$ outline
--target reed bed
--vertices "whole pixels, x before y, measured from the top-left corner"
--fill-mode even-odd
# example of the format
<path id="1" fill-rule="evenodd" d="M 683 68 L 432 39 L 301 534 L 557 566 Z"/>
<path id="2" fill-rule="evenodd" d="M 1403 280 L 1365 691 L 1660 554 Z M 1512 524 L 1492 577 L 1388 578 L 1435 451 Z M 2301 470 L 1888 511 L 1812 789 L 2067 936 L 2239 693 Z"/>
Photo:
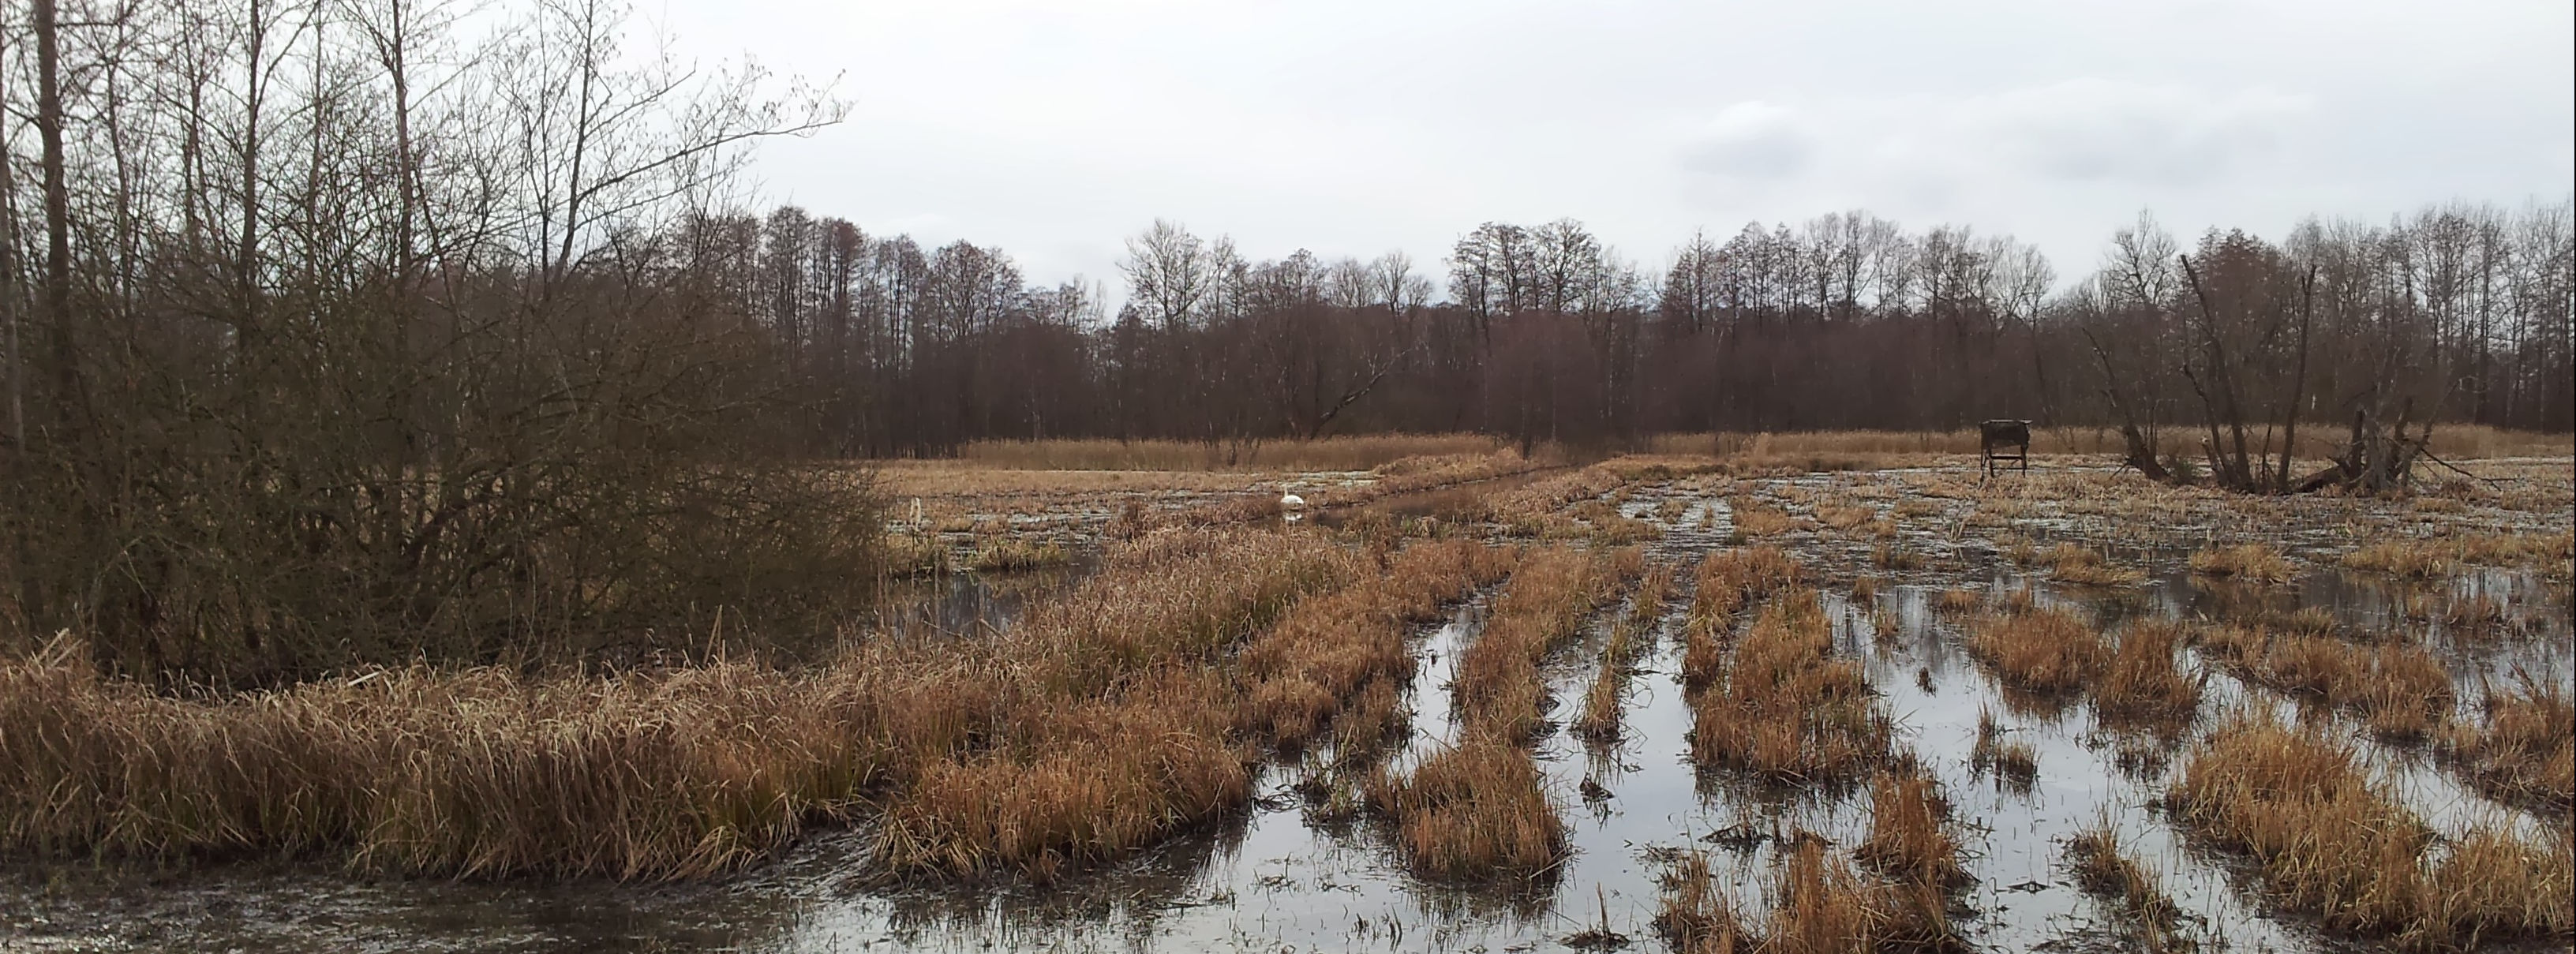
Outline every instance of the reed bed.
<path id="1" fill-rule="evenodd" d="M 1660 622 L 1673 589 L 1675 574 L 1669 565 L 1658 564 L 1646 570 L 1634 593 L 1630 607 L 1605 642 L 1598 673 L 1585 695 L 1582 710 L 1572 728 L 1584 738 L 1598 742 L 1615 741 L 1619 735 L 1626 687 L 1639 657 L 1649 645 L 1654 627 Z"/>
<path id="2" fill-rule="evenodd" d="M 2487 793 L 2502 800 L 2536 807 L 2553 808 L 2563 817 L 2576 806 L 2576 705 L 2564 687 L 2525 676 L 2512 689 L 2487 691 L 2481 705 L 2486 717 L 2483 726 L 2465 721 L 2453 724 L 2440 739 L 2445 758 Z"/>
<path id="3" fill-rule="evenodd" d="M 1734 768 L 1780 784 L 1850 782 L 1885 756 L 1891 723 L 1873 703 L 1868 685 L 1855 661 L 1830 657 L 1830 627 L 1815 591 L 1793 587 L 1768 603 L 1744 635 L 1732 657 L 1703 674 L 1703 686 L 1691 699 L 1695 722 L 1691 737 L 1693 759 L 1702 766 Z"/>
<path id="4" fill-rule="evenodd" d="M 1759 503 L 1748 497 L 1738 497 L 1728 502 L 1735 532 L 1743 537 L 1767 537 L 1785 534 L 1799 528 L 1799 521 L 1784 510 Z"/>
<path id="5" fill-rule="evenodd" d="M 2354 712 L 2373 732 L 2387 739 L 2418 740 L 2449 721 L 2456 701 L 2452 680 L 2437 656 L 2419 645 L 2391 642 L 2366 647 L 2312 632 L 2229 625 L 2202 627 L 2195 636 L 2200 647 L 2217 663 L 2250 682 Z"/>
<path id="6" fill-rule="evenodd" d="M 1871 827 L 1865 840 L 1853 851 L 1856 859 L 1898 882 L 1927 888 L 1942 895 L 1974 881 L 1959 864 L 1957 843 L 1949 830 L 1951 807 L 1939 793 L 1937 783 L 1912 765 L 1878 773 L 1873 783 Z"/>
<path id="7" fill-rule="evenodd" d="M 817 667 L 789 670 L 735 658 L 650 674 L 533 676 L 499 668 L 380 670 L 268 692 L 176 699 L 97 674 L 73 640 L 0 665 L 0 843 L 19 850 L 153 855 L 340 854 L 362 868 L 418 873 L 692 877 L 732 868 L 776 850 L 806 825 L 884 806 L 890 860 L 954 871 L 1005 862 L 1040 867 L 1129 849 L 1249 796 L 1240 757 L 1225 740 L 1233 691 L 1210 664 L 1300 595 L 1355 576 L 1353 557 L 1322 541 L 1269 534 L 1162 534 L 1113 551 L 1101 573 L 987 642 L 923 645 L 884 640 Z"/>
<path id="8" fill-rule="evenodd" d="M 2053 698 L 2081 690 L 2094 680 L 2111 654 L 2089 622 L 2069 610 L 2050 607 L 2035 607 L 2025 610 L 1985 616 L 1976 623 L 1968 642 L 1969 654 L 1996 674 L 2009 688 Z"/>
<path id="9" fill-rule="evenodd" d="M 2192 554 L 2188 561 L 2190 569 L 2196 574 L 2266 583 L 2281 583 L 2293 578 L 2296 566 L 2276 548 L 2264 543 L 2248 543 L 2231 546 L 2205 548 Z"/>
<path id="10" fill-rule="evenodd" d="M 2484 825 L 2454 839 L 2436 856 L 2436 833 L 2372 779 L 2355 749 L 2312 728 L 2287 728 L 2260 716 L 2243 718 L 2214 732 L 2192 750 L 2166 801 L 2177 821 L 2218 846 L 2244 852 L 2257 863 L 2270 898 L 2285 909 L 2312 914 L 2331 931 L 2381 938 L 2407 949 L 2464 950 L 2484 940 L 2531 936 L 2563 936 L 2576 927 L 2569 896 L 2576 887 L 2567 840 L 2539 846 Z"/>
<path id="11" fill-rule="evenodd" d="M 1458 659 L 1452 688 L 1462 723 L 1459 744 L 1435 753 L 1402 777 L 1380 773 L 1367 784 L 1368 802 L 1395 825 L 1399 848 L 1416 871 L 1440 878 L 1534 877 L 1554 866 L 1565 848 L 1565 826 L 1526 744 L 1538 733 L 1544 713 L 1544 686 L 1539 667 L 1547 655 L 1575 636 L 1584 617 L 1642 569 L 1642 556 L 1632 549 L 1611 553 L 1554 548 L 1525 553 L 1479 634 Z"/>

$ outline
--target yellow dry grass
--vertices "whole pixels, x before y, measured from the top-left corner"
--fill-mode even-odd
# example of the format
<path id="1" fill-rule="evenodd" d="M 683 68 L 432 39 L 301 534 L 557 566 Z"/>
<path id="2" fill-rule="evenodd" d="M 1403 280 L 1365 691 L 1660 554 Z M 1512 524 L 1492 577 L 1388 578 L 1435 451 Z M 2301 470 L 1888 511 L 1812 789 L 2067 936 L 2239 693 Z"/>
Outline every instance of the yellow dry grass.
<path id="1" fill-rule="evenodd" d="M 2526 677 L 2510 689 L 2489 691 L 2481 701 L 2486 723 L 2457 722 L 2441 737 L 2445 756 L 2484 790 L 2505 800 L 2528 805 L 2554 807 L 2563 817 L 2576 803 L 2576 703 L 2565 688 Z"/>
<path id="2" fill-rule="evenodd" d="M 1715 665 L 1719 672 L 1703 673 L 1703 687 L 1690 699 L 1694 717 L 1690 750 L 1702 766 L 1734 768 L 1776 783 L 1848 782 L 1885 756 L 1890 723 L 1873 703 L 1867 682 L 1853 660 L 1830 657 L 1830 628 L 1814 590 L 1790 589 L 1768 603 L 1737 646 L 1732 659 Z"/>
<path id="3" fill-rule="evenodd" d="M 2419 645 L 2394 642 L 2362 647 L 2319 633 L 2229 625 L 2204 627 L 2195 634 L 2198 644 L 2216 662 L 2253 683 L 2321 700 L 2329 705 L 2354 711 L 2375 734 L 2394 739 L 2419 739 L 2448 721 L 2455 701 L 2453 683 L 2438 657 Z"/>
<path id="4" fill-rule="evenodd" d="M 2088 586 L 2125 586 L 2142 582 L 2146 574 L 2133 568 L 2112 565 L 2099 552 L 2071 543 L 2059 543 L 2042 556 L 2051 568 L 2051 578 L 2068 584 Z"/>
<path id="5" fill-rule="evenodd" d="M 2142 620 L 2127 627 L 2094 689 L 2095 706 L 2105 719 L 2115 724 L 2142 724 L 2175 731 L 2188 727 L 2196 715 L 2203 693 L 2202 679 L 2184 675 L 2178 663 L 2181 647 L 2187 640 L 2187 632 L 2181 625 L 2166 620 Z"/>
<path id="6" fill-rule="evenodd" d="M 1617 624 L 1606 641 L 1597 675 L 1585 695 L 1582 710 L 1572 728 L 1581 736 L 1597 742 L 1615 740 L 1619 735 L 1625 688 L 1655 624 L 1662 618 L 1675 578 L 1671 566 L 1659 564 L 1648 569 L 1636 589 L 1629 611 Z"/>
<path id="7" fill-rule="evenodd" d="M 1543 713 L 1543 681 L 1538 667 L 1547 654 L 1574 636 L 1583 617 L 1642 569 L 1642 557 L 1633 549 L 1611 553 L 1546 548 L 1523 555 L 1478 636 L 1459 657 L 1452 689 L 1463 724 L 1459 744 L 1432 755 L 1404 776 L 1376 775 L 1367 785 L 1369 804 L 1394 822 L 1402 854 L 1416 871 L 1443 878 L 1533 875 L 1554 865 L 1564 851 L 1565 829 L 1526 743 L 1537 733 Z"/>
<path id="8" fill-rule="evenodd" d="M 2259 864 L 2268 896 L 2284 908 L 2316 915 L 2330 930 L 2386 938 L 2401 948 L 2454 950 L 2475 946 L 2480 940 L 2566 934 L 2576 923 L 2569 906 L 2576 882 L 2568 840 L 2538 846 L 2495 828 L 2481 827 L 2451 840 L 2448 850 L 2437 850 L 2435 833 L 2370 777 L 2355 750 L 2310 728 L 2290 729 L 2258 716 L 2225 725 L 2194 748 L 2166 799 L 2177 821 L 2219 846 L 2243 851 Z"/>
<path id="9" fill-rule="evenodd" d="M 2295 565 L 2275 548 L 2263 543 L 2249 543 L 2234 546 L 2212 547 L 2195 552 L 2189 559 L 2189 565 L 2193 572 L 2208 576 L 2225 577 L 2264 583 L 2279 583 L 2288 581 L 2295 572 Z"/>
<path id="10" fill-rule="evenodd" d="M 2107 818 L 2070 839 L 2065 852 L 2067 861 L 2084 891 L 2119 904 L 2124 921 L 2134 929 L 2133 941 L 2145 952 L 2161 954 L 2197 951 L 2199 944 L 2180 932 L 2180 909 L 2163 889 L 2157 874 L 2127 854 Z"/>
<path id="11" fill-rule="evenodd" d="M 2077 691 L 2091 683 L 2110 654 L 2091 624 L 2071 611 L 2055 608 L 2036 608 L 2022 612 L 1988 615 L 1977 622 L 1967 645 L 1972 656 L 1995 672 L 2009 687 L 2041 695 L 2057 695 Z"/>

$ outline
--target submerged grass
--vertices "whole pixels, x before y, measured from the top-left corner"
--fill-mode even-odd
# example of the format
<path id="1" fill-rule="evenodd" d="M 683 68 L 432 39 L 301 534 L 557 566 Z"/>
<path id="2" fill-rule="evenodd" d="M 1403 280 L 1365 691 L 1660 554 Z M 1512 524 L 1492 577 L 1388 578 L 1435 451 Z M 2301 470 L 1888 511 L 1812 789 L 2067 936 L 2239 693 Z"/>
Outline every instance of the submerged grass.
<path id="1" fill-rule="evenodd" d="M 2142 951 L 2152 954 L 2178 954 L 2200 950 L 2198 943 L 2181 932 L 2181 910 L 2163 889 L 2159 876 L 2125 852 L 2108 817 L 2071 838 L 2064 855 L 2080 886 L 2088 893 L 2119 905 L 2122 919 L 2134 929 L 2133 940 Z"/>

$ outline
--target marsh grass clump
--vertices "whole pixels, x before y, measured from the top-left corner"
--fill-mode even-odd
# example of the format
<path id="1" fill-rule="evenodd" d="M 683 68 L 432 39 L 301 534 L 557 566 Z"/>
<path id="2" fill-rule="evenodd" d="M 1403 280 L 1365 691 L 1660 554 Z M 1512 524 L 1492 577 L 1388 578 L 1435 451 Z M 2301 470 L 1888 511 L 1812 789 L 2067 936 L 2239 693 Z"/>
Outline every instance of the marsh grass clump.
<path id="1" fill-rule="evenodd" d="M 2146 724 L 2177 730 L 2188 726 L 2195 718 L 2203 693 L 2203 679 L 2184 675 L 2177 662 L 2188 634 L 2181 625 L 2161 620 L 2146 620 L 2131 624 L 2121 636 L 2093 693 L 2097 710 L 2110 722 L 2126 724 Z"/>
<path id="2" fill-rule="evenodd" d="M 2119 905 L 2122 918 L 2136 930 L 2133 939 L 2145 952 L 2180 954 L 2200 950 L 2197 942 L 2181 932 L 2181 910 L 2164 890 L 2157 875 L 2125 852 L 2108 817 L 2073 837 L 2065 847 L 2065 858 L 2083 891 Z"/>
<path id="3" fill-rule="evenodd" d="M 1625 688 L 1638 658 L 1651 638 L 1653 627 L 1661 620 L 1673 583 L 1673 570 L 1660 564 L 1648 570 L 1637 587 L 1630 608 L 1614 628 L 1605 643 L 1598 672 L 1585 697 L 1581 712 L 1572 729 L 1578 734 L 1595 742 L 1614 741 L 1619 735 Z"/>
<path id="4" fill-rule="evenodd" d="M 1244 690 L 1235 721 L 1243 733 L 1285 748 L 1300 747 L 1343 719 L 1357 718 L 1362 730 L 1357 737 L 1374 737 L 1365 729 L 1374 724 L 1379 735 L 1390 731 L 1397 684 L 1411 677 L 1413 660 L 1404 642 L 1407 627 L 1437 618 L 1445 605 L 1506 576 L 1519 559 L 1517 551 L 1461 540 L 1419 542 L 1398 551 L 1377 554 L 1360 583 L 1303 602 L 1245 644 L 1236 659 Z M 1382 695 L 1388 704 L 1372 705 Z"/>
<path id="5" fill-rule="evenodd" d="M 2453 724 L 2440 739 L 2445 757 L 2483 790 L 2503 800 L 2538 807 L 2552 807 L 2563 814 L 2576 804 L 2576 705 L 2565 688 L 2524 675 L 2509 691 L 2488 690 L 2480 706 L 2486 717 L 2484 725 L 2465 722 Z"/>
<path id="6" fill-rule="evenodd" d="M 2193 749 L 2165 801 L 2179 823 L 2219 846 L 2244 852 L 2258 864 L 2270 898 L 2286 909 L 2313 914 L 2331 931 L 2390 939 L 2397 946 L 2416 949 L 2461 949 L 2484 939 L 2560 935 L 2570 930 L 2570 855 L 2566 838 L 2536 846 L 2492 827 L 2476 827 L 2436 854 L 2437 837 L 2419 817 L 2371 779 L 2357 751 L 2311 728 L 2287 728 L 2258 716 L 2224 726 Z"/>
<path id="7" fill-rule="evenodd" d="M 1661 912 L 1655 925 L 1676 950 L 1691 954 L 1840 954 L 1859 951 L 1906 951 L 1939 952 L 1965 950 L 1965 943 L 1951 930 L 1938 894 L 1911 883 L 1888 884 L 1855 869 L 1846 858 L 1827 852 L 1822 838 L 1801 830 L 1791 840 L 1795 845 L 1776 864 L 1768 890 L 1771 909 L 1760 918 L 1745 917 L 1717 884 L 1704 853 L 1687 854 L 1664 880 Z"/>
<path id="8" fill-rule="evenodd" d="M 1797 528 L 1797 521 L 1784 510 L 1758 503 L 1749 497 L 1738 497 L 1729 502 L 1735 530 L 1746 537 L 1765 537 L 1785 534 Z"/>
<path id="9" fill-rule="evenodd" d="M 1459 745 L 1436 753 L 1404 776 L 1377 775 L 1368 785 L 1369 804 L 1395 826 L 1399 848 L 1416 871 L 1442 878 L 1537 877 L 1553 869 L 1565 849 L 1565 826 L 1527 744 L 1537 735 L 1544 712 L 1544 686 L 1539 667 L 1548 654 L 1578 634 L 1582 618 L 1642 570 L 1643 556 L 1633 549 L 1611 552 L 1546 549 L 1524 554 L 1478 636 L 1459 657 L 1452 689 L 1463 724 Z"/>
<path id="10" fill-rule="evenodd" d="M 1997 674 L 2009 687 L 2044 696 L 2057 696 L 2077 691 L 2091 683 L 2110 654 L 2092 625 L 2071 611 L 2055 608 L 2034 608 L 2023 611 L 1989 615 L 1978 621 L 1967 642 L 1970 654 Z"/>
<path id="11" fill-rule="evenodd" d="M 2018 792 L 2028 792 L 2038 776 L 2037 756 L 2034 748 L 2024 741 L 2005 739 L 2003 729 L 1991 709 L 1981 708 L 1975 738 L 1971 751 L 1971 768 L 1978 772 L 1993 772 L 1999 781 Z"/>
<path id="12" fill-rule="evenodd" d="M 2576 561 L 2576 532 L 2487 534 L 2383 540 L 2353 550 L 2344 556 L 2343 564 L 2354 569 L 2420 579 L 2440 578 L 2456 571 L 2461 565 L 2520 566 L 2535 568 L 2548 576 L 2565 580 L 2571 573 L 2571 561 Z"/>
<path id="13" fill-rule="evenodd" d="M 1799 563 L 1777 547 L 1764 546 L 1711 552 L 1696 568 L 1694 598 L 1686 629 L 1682 667 L 1685 684 L 1695 690 L 1704 687 L 1719 676 L 1738 612 L 1749 603 L 1795 583 L 1803 573 Z"/>
<path id="14" fill-rule="evenodd" d="M 2042 559 L 2051 567 L 2051 578 L 2072 585 L 2109 587 L 2133 585 L 2145 580 L 2145 574 L 2137 569 L 2112 565 L 2097 551 L 2072 543 L 2059 543 L 2044 553 Z"/>
<path id="15" fill-rule="evenodd" d="M 1369 785 L 1370 806 L 1393 821 L 1403 855 L 1416 871 L 1432 877 L 1481 880 L 1498 876 L 1531 877 L 1554 867 L 1565 848 L 1566 826 L 1543 786 L 1543 777 L 1528 751 L 1499 737 L 1470 737 L 1457 746 L 1434 754 L 1405 776 L 1382 776 Z"/>
<path id="16" fill-rule="evenodd" d="M 1871 826 L 1866 840 L 1854 850 L 1855 858 L 1897 881 L 1928 887 L 1945 894 L 1973 881 L 1958 862 L 1958 847 L 1948 828 L 1951 810 L 1934 781 L 1917 770 L 1880 772 L 1873 783 Z"/>
<path id="17" fill-rule="evenodd" d="M 2217 662 L 2251 682 L 2353 712 L 2379 737 L 2404 741 L 2418 740 L 2448 721 L 2456 699 L 2452 680 L 2439 658 L 2421 646 L 2396 641 L 2363 647 L 2315 633 L 2221 625 L 2203 628 L 2196 636 L 2199 645 Z"/>
<path id="18" fill-rule="evenodd" d="M 1545 713 L 1544 686 L 1539 667 L 1548 654 L 1578 635 L 1583 618 L 1613 594 L 1615 586 L 1642 570 L 1642 556 L 1632 549 L 1610 553 L 1554 548 L 1535 551 L 1523 558 L 1475 641 L 1464 650 L 1458 661 L 1452 688 L 1462 717 L 1469 732 L 1489 732 L 1515 742 L 1536 736 Z"/>
<path id="19" fill-rule="evenodd" d="M 2265 583 L 2287 582 L 2295 573 L 2295 565 L 2276 548 L 2260 542 L 2223 547 L 2211 547 L 2193 553 L 2188 560 L 2193 573 Z"/>
<path id="20" fill-rule="evenodd" d="M 1749 628 L 1731 659 L 1691 701 L 1695 721 L 1691 736 L 1693 758 L 1702 766 L 1735 768 L 1780 783 L 1849 782 L 1885 755 L 1890 728 L 1856 662 L 1830 657 L 1830 627 L 1815 592 L 1801 588 L 1789 590 L 1772 600 Z"/>
<path id="21" fill-rule="evenodd" d="M 1976 609 L 1983 603 L 1984 595 L 1979 590 L 1961 586 L 1943 590 L 1935 600 L 1936 608 L 1943 612 L 1954 613 L 1965 613 Z"/>

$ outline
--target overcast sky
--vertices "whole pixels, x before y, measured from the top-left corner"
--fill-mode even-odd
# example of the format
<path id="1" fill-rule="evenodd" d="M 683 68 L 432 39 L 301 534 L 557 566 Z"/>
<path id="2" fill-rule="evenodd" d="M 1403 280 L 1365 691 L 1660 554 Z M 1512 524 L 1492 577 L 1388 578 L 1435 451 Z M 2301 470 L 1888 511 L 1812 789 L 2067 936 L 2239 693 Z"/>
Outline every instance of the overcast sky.
<path id="1" fill-rule="evenodd" d="M 779 71 L 840 80 L 850 119 L 810 139 L 767 145 L 755 170 L 762 196 L 935 245 L 960 238 L 1005 249 L 1039 283 L 1083 275 L 1115 284 L 1123 238 L 1164 216 L 1268 259 L 1304 247 L 1328 258 L 1403 249 L 1434 274 L 1454 238 L 1481 222 L 1578 218 L 1626 257 L 1658 269 L 1695 228 L 1723 238 L 1753 220 L 1799 222 L 1823 212 L 1861 207 L 1919 229 L 1946 221 L 2040 244 L 2065 278 L 2091 270 L 2114 228 L 2147 208 L 2180 233 L 2231 224 L 2276 237 L 2308 212 L 2379 219 L 2452 198 L 2519 204 L 2566 197 L 2576 174 L 2576 8 L 2567 0 L 2265 2 L 1893 0 L 1889 2 L 1335 2 L 642 0 L 643 34 L 660 29 L 686 54 L 712 59 L 750 56 Z"/>

